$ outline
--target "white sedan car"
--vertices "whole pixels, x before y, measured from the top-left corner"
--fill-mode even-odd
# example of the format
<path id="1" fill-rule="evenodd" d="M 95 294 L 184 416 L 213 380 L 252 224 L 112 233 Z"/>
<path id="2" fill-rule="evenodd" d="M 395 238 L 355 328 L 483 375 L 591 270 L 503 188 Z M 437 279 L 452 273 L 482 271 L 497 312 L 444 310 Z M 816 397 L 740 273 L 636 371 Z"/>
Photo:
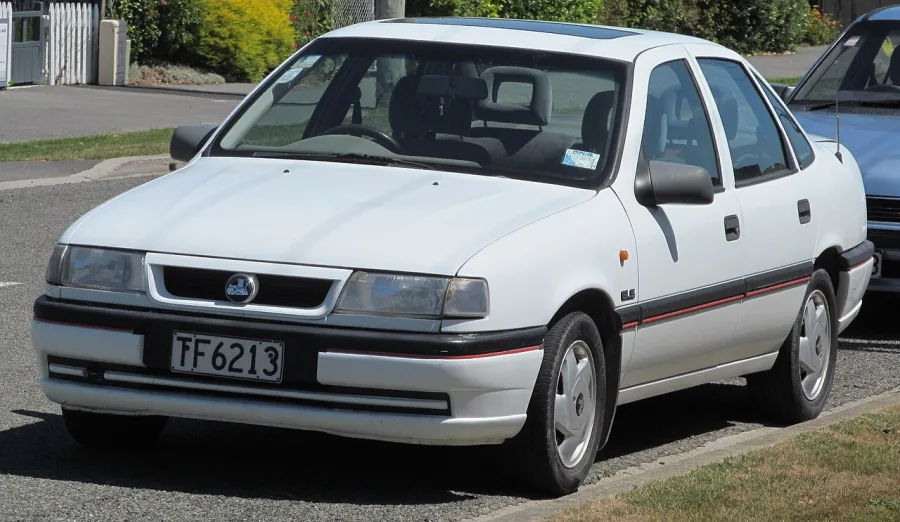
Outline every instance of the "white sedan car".
<path id="1" fill-rule="evenodd" d="M 862 179 L 853 155 L 833 142 L 807 135 L 755 69 L 734 52 L 701 39 L 630 29 L 529 21 L 442 18 L 382 20 L 345 27 L 314 40 L 272 73 L 218 126 L 180 127 L 172 139 L 172 156 L 189 162 L 184 168 L 121 194 L 84 215 L 63 234 L 49 261 L 45 293 L 34 303 L 33 340 L 44 394 L 60 405 L 71 437 L 89 447 L 152 445 L 171 416 L 314 430 L 350 437 L 433 445 L 501 445 L 532 486 L 556 496 L 577 490 L 609 435 L 617 406 L 725 378 L 745 376 L 754 398 L 784 423 L 814 418 L 823 410 L 835 375 L 838 334 L 857 316 L 871 272 L 873 246 L 866 239 L 866 208 Z"/>

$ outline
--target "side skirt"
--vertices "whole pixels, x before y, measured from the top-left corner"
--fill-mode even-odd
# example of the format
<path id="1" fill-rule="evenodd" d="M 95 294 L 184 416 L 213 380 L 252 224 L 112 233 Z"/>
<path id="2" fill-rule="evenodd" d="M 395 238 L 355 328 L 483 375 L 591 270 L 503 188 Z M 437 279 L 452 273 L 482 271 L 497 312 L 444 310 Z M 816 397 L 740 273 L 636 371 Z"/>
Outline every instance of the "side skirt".
<path id="1" fill-rule="evenodd" d="M 774 365 L 778 355 L 778 351 L 739 361 L 728 363 L 686 374 L 625 388 L 619 392 L 617 407 L 625 404 L 716 381 L 768 370 Z"/>

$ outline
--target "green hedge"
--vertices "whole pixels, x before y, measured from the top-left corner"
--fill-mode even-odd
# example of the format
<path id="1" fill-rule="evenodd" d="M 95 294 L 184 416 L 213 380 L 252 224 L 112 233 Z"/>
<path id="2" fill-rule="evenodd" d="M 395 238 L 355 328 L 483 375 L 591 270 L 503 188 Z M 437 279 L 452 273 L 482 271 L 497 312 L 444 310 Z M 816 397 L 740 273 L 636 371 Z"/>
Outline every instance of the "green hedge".
<path id="1" fill-rule="evenodd" d="M 478 0 L 407 0 L 407 16 L 482 16 L 512 18 L 533 18 L 546 20 L 595 23 L 680 33 L 708 39 L 722 44 L 742 53 L 781 52 L 792 50 L 798 45 L 811 40 L 807 35 L 817 24 L 811 24 L 812 11 L 808 0 Z"/>

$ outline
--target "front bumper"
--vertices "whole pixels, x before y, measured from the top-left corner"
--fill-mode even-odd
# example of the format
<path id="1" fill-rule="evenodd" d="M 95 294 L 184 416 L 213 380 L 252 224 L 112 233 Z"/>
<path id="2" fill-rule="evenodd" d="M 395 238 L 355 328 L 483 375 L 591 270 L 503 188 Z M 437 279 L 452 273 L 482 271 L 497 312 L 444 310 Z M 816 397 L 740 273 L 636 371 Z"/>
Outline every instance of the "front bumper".
<path id="1" fill-rule="evenodd" d="M 44 295 L 35 302 L 31 336 L 39 365 L 42 390 L 50 400 L 73 409 L 136 415 L 158 415 L 275 426 L 324 432 L 346 436 L 408 443 L 454 445 L 496 444 L 515 435 L 521 429 L 544 352 L 539 348 L 547 328 L 473 334 L 404 333 L 228 319 L 206 315 L 163 312 L 57 300 Z M 172 332 L 184 330 L 220 336 L 273 339 L 284 341 L 284 374 L 280 383 L 248 382 L 234 379 L 174 373 L 169 368 Z"/>
<path id="2" fill-rule="evenodd" d="M 892 223 L 885 223 L 869 222 L 867 237 L 874 245 L 875 251 L 879 257 L 877 262 L 879 266 L 874 267 L 873 273 L 867 291 L 893 293 L 900 292 L 900 225 Z"/>

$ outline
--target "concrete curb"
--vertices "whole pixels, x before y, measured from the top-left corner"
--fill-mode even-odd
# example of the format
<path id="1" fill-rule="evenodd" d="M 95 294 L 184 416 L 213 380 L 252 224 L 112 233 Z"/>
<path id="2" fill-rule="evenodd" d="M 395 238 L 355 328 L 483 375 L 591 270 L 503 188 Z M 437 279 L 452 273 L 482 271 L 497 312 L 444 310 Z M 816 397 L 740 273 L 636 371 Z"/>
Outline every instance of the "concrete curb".
<path id="1" fill-rule="evenodd" d="M 608 498 L 654 481 L 662 480 L 687 473 L 696 468 L 733 456 L 768 447 L 807 432 L 819 430 L 850 418 L 856 417 L 900 403 L 900 387 L 887 392 L 848 403 L 822 413 L 817 419 L 784 428 L 761 428 L 717 439 L 700 448 L 680 454 L 662 458 L 657 461 L 622 470 L 614 475 L 582 488 L 576 493 L 556 499 L 525 502 L 470 519 L 465 522 L 533 522 L 542 521 L 562 510 L 582 505 L 593 500 Z"/>
<path id="2" fill-rule="evenodd" d="M 107 179 L 122 179 L 134 177 L 146 176 L 168 172 L 167 168 L 162 173 L 160 167 L 150 168 L 145 172 L 139 172 L 118 176 L 112 175 L 115 171 L 133 163 L 171 161 L 170 155 L 139 156 L 114 158 L 106 160 L 85 171 L 67 176 L 20 180 L 4 182 L 0 182 L 0 191 L 32 187 L 79 183 L 89 182 Z"/>

